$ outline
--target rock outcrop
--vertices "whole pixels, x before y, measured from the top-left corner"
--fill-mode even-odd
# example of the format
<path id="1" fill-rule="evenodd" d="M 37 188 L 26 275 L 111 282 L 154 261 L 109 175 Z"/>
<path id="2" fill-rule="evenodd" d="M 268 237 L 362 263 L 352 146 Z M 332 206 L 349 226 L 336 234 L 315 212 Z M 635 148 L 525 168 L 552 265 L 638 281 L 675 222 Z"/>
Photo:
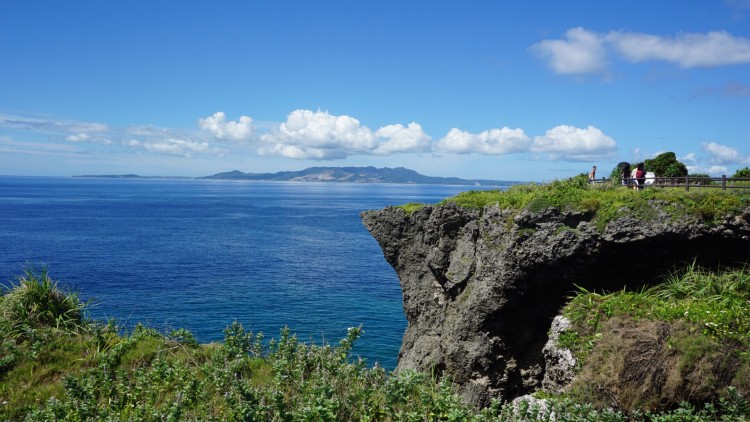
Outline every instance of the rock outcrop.
<path id="1" fill-rule="evenodd" d="M 750 257 L 750 210 L 709 223 L 694 215 L 673 218 L 662 209 L 662 204 L 654 203 L 647 219 L 624 212 L 604 227 L 597 227 L 594 213 L 563 212 L 551 207 L 537 213 L 511 211 L 488 205 L 482 210 L 462 208 L 452 203 L 436 206 L 427 206 L 411 214 L 394 207 L 362 213 L 363 223 L 379 243 L 386 259 L 398 273 L 403 293 L 403 304 L 408 323 L 399 355 L 398 369 L 413 369 L 449 375 L 467 401 L 482 406 L 495 397 L 509 400 L 541 388 L 545 373 L 544 349 L 552 321 L 577 286 L 592 290 L 619 290 L 658 283 L 666 274 L 691 262 L 710 268 L 746 263 Z"/>

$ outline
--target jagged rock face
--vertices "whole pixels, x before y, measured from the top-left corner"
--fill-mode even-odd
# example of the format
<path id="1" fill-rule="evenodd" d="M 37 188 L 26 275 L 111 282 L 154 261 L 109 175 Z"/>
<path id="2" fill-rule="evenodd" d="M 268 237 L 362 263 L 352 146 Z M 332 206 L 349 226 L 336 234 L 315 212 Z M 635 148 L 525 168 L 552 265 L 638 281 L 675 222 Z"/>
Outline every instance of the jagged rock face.
<path id="1" fill-rule="evenodd" d="M 562 392 L 564 387 L 571 383 L 574 377 L 577 360 L 569 349 L 560 346 L 559 339 L 561 334 L 572 327 L 571 321 L 562 315 L 558 315 L 553 319 L 549 334 L 549 338 L 542 350 L 545 364 L 545 371 L 542 383 L 542 386 L 545 391 L 556 393 Z"/>
<path id="2" fill-rule="evenodd" d="M 539 213 L 523 212 L 519 214 L 493 206 L 480 210 L 467 209 L 449 203 L 439 206 L 427 206 L 409 215 L 403 209 L 391 207 L 361 214 L 364 224 L 379 243 L 386 259 L 396 269 L 402 288 L 404 309 L 408 323 L 400 351 L 398 369 L 412 369 L 450 375 L 468 402 L 481 406 L 496 398 L 511 399 L 533 391 L 541 386 L 545 370 L 543 351 L 552 320 L 578 285 L 591 290 L 614 290 L 657 284 L 664 275 L 693 261 L 708 268 L 745 263 L 750 259 L 750 208 L 717 224 L 708 224 L 697 217 L 671 218 L 653 203 L 655 218 L 644 221 L 627 214 L 611 222 L 602 230 L 597 229 L 592 214 L 559 211 L 551 207 Z"/>

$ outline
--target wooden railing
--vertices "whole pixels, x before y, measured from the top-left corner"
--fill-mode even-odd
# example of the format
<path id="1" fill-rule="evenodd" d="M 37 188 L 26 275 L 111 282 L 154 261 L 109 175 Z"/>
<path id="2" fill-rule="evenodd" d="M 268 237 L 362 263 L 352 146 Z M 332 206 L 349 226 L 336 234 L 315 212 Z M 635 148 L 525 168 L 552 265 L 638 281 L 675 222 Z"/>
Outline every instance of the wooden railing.
<path id="1" fill-rule="evenodd" d="M 721 177 L 693 177 L 689 176 L 681 177 L 663 177 L 647 178 L 647 184 L 641 185 L 644 187 L 684 187 L 688 192 L 690 188 L 720 188 L 724 190 L 729 189 L 750 189 L 750 178 L 729 178 L 724 175 Z M 614 179 L 601 178 L 594 181 L 594 183 L 604 183 L 614 181 L 622 185 L 624 179 L 628 183 L 624 184 L 629 187 L 636 186 L 634 178 L 622 179 L 624 178 Z"/>

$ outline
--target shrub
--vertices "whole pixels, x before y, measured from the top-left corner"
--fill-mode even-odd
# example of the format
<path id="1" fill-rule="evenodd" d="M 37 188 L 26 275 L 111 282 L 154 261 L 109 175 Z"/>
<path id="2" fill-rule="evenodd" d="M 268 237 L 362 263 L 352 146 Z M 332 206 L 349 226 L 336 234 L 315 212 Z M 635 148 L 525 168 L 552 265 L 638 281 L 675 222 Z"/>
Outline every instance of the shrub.
<path id="1" fill-rule="evenodd" d="M 732 177 L 735 178 L 750 178 L 750 167 L 745 167 L 737 170 Z"/>
<path id="2" fill-rule="evenodd" d="M 654 172 L 657 177 L 683 177 L 688 175 L 687 167 L 682 163 L 678 161 L 674 152 L 665 152 L 652 159 L 646 159 L 644 162 L 646 171 Z"/>
<path id="3" fill-rule="evenodd" d="M 83 313 L 85 306 L 75 294 L 61 290 L 56 282 L 51 279 L 45 267 L 39 273 L 33 269 L 27 269 L 24 275 L 18 279 L 18 283 L 13 285 L 0 304 L 0 313 L 5 323 L 5 327 L 9 336 L 20 336 L 32 329 L 50 327 L 62 330 L 74 331 L 82 327 L 83 319 Z"/>

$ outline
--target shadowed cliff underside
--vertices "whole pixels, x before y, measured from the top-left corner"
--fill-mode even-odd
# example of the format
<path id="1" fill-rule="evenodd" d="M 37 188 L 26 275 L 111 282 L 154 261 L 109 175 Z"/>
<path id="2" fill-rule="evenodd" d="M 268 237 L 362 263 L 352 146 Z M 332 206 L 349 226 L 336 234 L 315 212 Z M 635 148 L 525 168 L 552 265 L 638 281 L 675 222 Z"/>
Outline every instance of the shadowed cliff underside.
<path id="1" fill-rule="evenodd" d="M 408 324 L 399 356 L 399 369 L 414 369 L 450 375 L 467 401 L 479 405 L 486 405 L 491 398 L 512 399 L 540 388 L 544 370 L 542 352 L 552 320 L 578 286 L 597 291 L 632 289 L 659 283 L 665 275 L 692 262 L 707 268 L 744 265 L 750 257 L 750 209 L 709 223 L 694 215 L 673 218 L 653 203 L 653 217 L 646 220 L 624 213 L 601 229 L 597 229 L 593 214 L 546 209 L 538 213 L 509 211 L 491 205 L 481 210 L 461 208 L 451 203 L 436 206 L 427 206 L 411 214 L 394 207 L 362 213 L 364 224 L 380 245 L 388 262 L 394 267 L 400 279 Z"/>

